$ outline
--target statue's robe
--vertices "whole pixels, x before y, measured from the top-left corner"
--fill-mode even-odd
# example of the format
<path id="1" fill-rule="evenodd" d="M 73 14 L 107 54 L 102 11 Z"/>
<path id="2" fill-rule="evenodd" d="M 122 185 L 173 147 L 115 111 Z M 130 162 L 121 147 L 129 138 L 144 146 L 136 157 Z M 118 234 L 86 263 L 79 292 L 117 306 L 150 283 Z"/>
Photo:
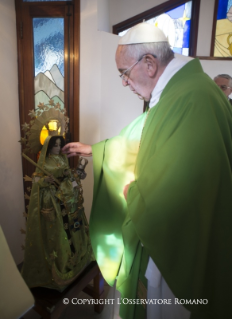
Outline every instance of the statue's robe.
<path id="1" fill-rule="evenodd" d="M 117 278 L 117 288 L 121 293 L 122 298 L 134 299 L 141 295 L 146 281 L 144 277 L 148 256 L 151 256 L 176 298 L 187 300 L 208 299 L 208 304 L 187 304 L 183 305 L 192 313 L 191 318 L 230 318 L 230 305 L 232 281 L 232 169 L 232 113 L 225 95 L 203 71 L 198 60 L 192 60 L 173 76 L 164 89 L 156 106 L 150 110 L 149 115 L 143 114 L 127 127 L 116 137 L 93 146 L 94 178 L 94 196 L 90 224 L 90 236 L 95 255 L 104 277 L 111 286 Z M 121 304 L 120 315 L 123 319 L 141 318 L 146 315 L 141 306 Z M 123 197 L 123 186 L 133 180 L 128 191 L 127 204 Z"/>
<path id="2" fill-rule="evenodd" d="M 63 173 L 70 169 L 67 156 L 63 154 L 57 155 L 47 155 L 47 151 L 51 135 L 45 141 L 38 162 L 39 167 L 43 169 L 50 174 L 60 182 L 59 188 L 47 182 L 45 173 L 37 167 L 34 173 L 27 218 L 24 260 L 22 271 L 22 275 L 25 281 L 30 288 L 37 287 L 46 287 L 55 289 L 62 291 L 75 280 L 85 267 L 93 258 L 89 235 L 86 231 L 87 223 L 83 206 L 82 189 L 79 177 L 76 172 L 70 172 L 67 176 Z"/>

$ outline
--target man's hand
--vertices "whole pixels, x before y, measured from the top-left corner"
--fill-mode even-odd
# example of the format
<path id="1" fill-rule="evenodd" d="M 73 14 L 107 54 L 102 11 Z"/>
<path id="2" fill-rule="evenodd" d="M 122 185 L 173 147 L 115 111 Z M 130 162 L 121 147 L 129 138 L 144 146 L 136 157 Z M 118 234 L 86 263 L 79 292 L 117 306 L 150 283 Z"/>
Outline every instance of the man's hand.
<path id="1" fill-rule="evenodd" d="M 130 185 L 133 181 L 130 182 L 130 183 L 124 186 L 123 193 L 126 200 L 127 200 L 127 197 L 128 189 Z"/>
<path id="2" fill-rule="evenodd" d="M 62 153 L 67 154 L 67 157 L 80 156 L 88 157 L 92 156 L 92 149 L 91 145 L 84 144 L 79 142 L 72 142 L 74 143 L 69 143 L 65 145 L 62 149 Z"/>

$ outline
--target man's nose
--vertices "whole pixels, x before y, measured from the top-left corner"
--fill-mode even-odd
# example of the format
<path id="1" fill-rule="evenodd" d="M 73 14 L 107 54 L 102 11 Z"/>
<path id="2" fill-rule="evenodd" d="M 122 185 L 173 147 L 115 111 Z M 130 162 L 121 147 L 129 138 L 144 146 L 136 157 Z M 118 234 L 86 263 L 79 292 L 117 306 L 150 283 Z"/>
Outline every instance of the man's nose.
<path id="1" fill-rule="evenodd" d="M 124 80 L 126 79 L 122 79 L 122 85 L 124 86 L 128 86 L 128 79 Z"/>

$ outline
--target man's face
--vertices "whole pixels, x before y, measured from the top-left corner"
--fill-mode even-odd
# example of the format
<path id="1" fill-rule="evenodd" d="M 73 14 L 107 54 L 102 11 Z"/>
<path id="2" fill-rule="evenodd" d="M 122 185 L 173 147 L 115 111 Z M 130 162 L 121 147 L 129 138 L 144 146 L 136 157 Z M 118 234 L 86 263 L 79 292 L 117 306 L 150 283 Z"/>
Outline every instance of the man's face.
<path id="1" fill-rule="evenodd" d="M 141 99 L 144 99 L 145 101 L 149 101 L 151 96 L 152 91 L 149 84 L 149 79 L 145 71 L 146 64 L 144 63 L 144 59 L 143 59 L 136 64 L 135 63 L 138 61 L 130 57 L 126 52 L 126 46 L 119 46 L 116 52 L 116 64 L 118 69 L 120 73 L 122 73 L 132 66 L 134 63 L 135 65 L 125 74 L 125 81 L 123 78 L 122 81 L 123 86 L 129 86 L 130 90 L 135 94 Z"/>
<path id="2" fill-rule="evenodd" d="M 217 77 L 213 79 L 215 80 L 214 81 L 220 88 L 227 97 L 232 93 L 232 89 L 229 84 L 230 84 L 230 80 L 225 78 Z"/>

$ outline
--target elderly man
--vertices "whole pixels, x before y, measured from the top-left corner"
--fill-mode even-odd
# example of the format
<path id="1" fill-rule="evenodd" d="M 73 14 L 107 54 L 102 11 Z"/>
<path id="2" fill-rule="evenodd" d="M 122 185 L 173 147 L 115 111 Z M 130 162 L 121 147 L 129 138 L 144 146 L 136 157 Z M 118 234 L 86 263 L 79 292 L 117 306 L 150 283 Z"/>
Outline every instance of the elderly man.
<path id="1" fill-rule="evenodd" d="M 229 98 L 229 96 L 232 92 L 232 77 L 227 74 L 218 74 L 214 79 L 214 81 L 218 86 L 223 91 L 231 105 L 232 105 L 232 99 Z"/>
<path id="2" fill-rule="evenodd" d="M 232 213 L 232 179 L 231 175 L 232 155 L 232 118 L 228 103 L 214 83 L 203 71 L 198 60 L 187 61 L 175 57 L 164 35 L 157 27 L 143 23 L 132 28 L 120 39 L 116 54 L 116 63 L 124 86 L 128 86 L 140 98 L 149 102 L 149 109 L 124 129 L 118 136 L 91 146 L 80 143 L 70 143 L 62 150 L 70 156 L 78 155 L 91 156 L 93 152 L 94 176 L 94 195 L 90 223 L 91 242 L 100 268 L 105 278 L 111 286 L 117 278 L 117 288 L 121 293 L 120 315 L 123 319 L 148 318 L 156 319 L 209 318 L 230 318 L 230 301 L 232 281 L 232 234 L 231 229 Z"/>

